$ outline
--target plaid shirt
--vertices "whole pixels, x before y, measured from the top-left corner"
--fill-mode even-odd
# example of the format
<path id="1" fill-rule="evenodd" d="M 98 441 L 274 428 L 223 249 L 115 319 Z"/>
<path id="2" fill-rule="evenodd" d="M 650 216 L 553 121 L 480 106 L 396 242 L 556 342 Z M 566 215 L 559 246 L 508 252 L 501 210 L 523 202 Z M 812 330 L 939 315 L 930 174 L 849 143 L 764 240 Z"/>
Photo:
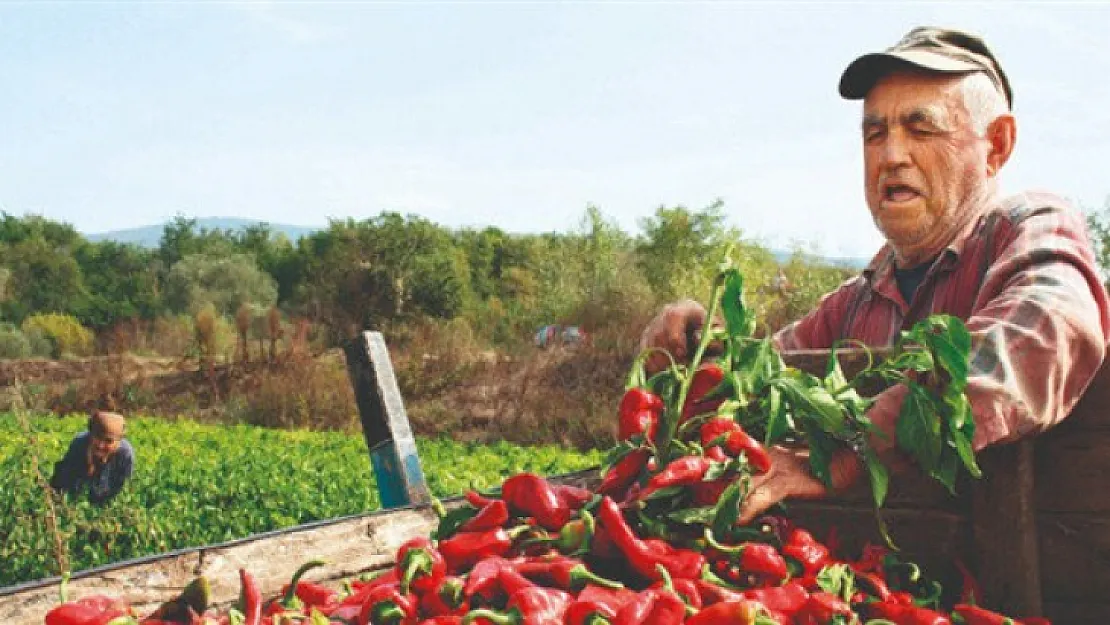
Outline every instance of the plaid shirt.
<path id="1" fill-rule="evenodd" d="M 1086 389 L 1102 363 L 1110 335 L 1110 309 L 1082 215 L 1056 195 L 1029 192 L 1002 199 L 971 224 L 935 259 L 910 303 L 903 300 L 894 277 L 894 255 L 889 245 L 883 246 L 865 270 L 822 298 L 815 310 L 774 335 L 779 349 L 826 349 L 839 339 L 855 339 L 873 347 L 890 346 L 901 332 L 931 313 L 947 313 L 964 320 L 973 338 L 967 391 L 976 423 L 975 449 L 1042 432 L 1067 416 Z"/>

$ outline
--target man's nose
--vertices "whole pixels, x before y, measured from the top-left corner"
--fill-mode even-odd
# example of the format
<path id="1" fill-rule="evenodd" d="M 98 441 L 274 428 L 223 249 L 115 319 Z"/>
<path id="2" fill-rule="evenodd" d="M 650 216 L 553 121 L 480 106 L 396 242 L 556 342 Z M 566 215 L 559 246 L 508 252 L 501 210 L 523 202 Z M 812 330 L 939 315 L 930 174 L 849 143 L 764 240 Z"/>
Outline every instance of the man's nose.
<path id="1" fill-rule="evenodd" d="M 893 169 L 910 164 L 908 143 L 902 132 L 895 130 L 890 132 L 883 143 L 881 153 L 882 165 L 888 169 Z"/>

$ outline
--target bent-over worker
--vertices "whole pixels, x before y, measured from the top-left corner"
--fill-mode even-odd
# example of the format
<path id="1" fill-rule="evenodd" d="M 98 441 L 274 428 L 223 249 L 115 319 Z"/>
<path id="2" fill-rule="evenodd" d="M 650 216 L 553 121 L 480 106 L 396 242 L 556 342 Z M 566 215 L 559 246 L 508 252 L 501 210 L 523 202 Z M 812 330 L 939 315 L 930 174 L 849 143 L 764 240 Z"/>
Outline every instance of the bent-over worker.
<path id="1" fill-rule="evenodd" d="M 134 465 L 134 451 L 129 441 L 125 439 L 126 421 L 122 415 L 110 412 L 96 411 L 89 417 L 87 431 L 80 433 L 72 440 L 64 457 L 56 463 L 50 483 L 52 488 L 74 495 L 87 494 L 90 502 L 99 505 L 107 503 L 119 493 L 132 474 Z"/>

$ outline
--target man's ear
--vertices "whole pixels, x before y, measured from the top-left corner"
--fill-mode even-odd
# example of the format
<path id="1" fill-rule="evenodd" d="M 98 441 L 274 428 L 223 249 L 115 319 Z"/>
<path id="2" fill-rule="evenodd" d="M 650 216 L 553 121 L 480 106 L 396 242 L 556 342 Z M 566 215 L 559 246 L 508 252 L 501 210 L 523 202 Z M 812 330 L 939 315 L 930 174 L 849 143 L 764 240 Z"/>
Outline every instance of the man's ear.
<path id="1" fill-rule="evenodd" d="M 987 155 L 987 174 L 995 177 L 1009 159 L 1013 151 L 1016 141 L 1016 119 L 1012 114 L 1006 113 L 996 118 L 987 129 L 985 138 L 989 143 L 989 151 Z"/>

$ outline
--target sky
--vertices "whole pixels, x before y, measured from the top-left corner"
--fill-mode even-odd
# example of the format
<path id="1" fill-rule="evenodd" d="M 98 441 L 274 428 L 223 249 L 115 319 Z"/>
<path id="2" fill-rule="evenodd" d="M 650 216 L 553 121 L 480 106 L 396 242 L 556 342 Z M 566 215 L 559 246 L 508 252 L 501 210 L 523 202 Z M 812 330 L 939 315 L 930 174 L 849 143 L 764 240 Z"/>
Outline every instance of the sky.
<path id="1" fill-rule="evenodd" d="M 916 24 L 966 28 L 985 36 L 1014 85 L 1018 135 L 1016 152 L 1002 174 L 1003 189 L 1048 188 L 1088 208 L 1101 208 L 1110 191 L 1110 43 L 1110 3 L 582 2 L 42 2 L 0 4 L 0 210 L 16 215 L 39 214 L 89 233 L 160 223 L 174 216 L 236 216 L 297 225 L 326 225 L 328 218 L 370 218 L 385 210 L 416 214 L 451 228 L 496 226 L 515 233 L 574 230 L 591 203 L 630 233 L 661 205 L 700 209 L 720 198 L 731 224 L 774 247 L 803 242 L 828 255 L 869 256 L 882 244 L 863 201 L 860 102 L 840 99 L 835 88 L 843 68 L 859 54 L 888 47 Z"/>

